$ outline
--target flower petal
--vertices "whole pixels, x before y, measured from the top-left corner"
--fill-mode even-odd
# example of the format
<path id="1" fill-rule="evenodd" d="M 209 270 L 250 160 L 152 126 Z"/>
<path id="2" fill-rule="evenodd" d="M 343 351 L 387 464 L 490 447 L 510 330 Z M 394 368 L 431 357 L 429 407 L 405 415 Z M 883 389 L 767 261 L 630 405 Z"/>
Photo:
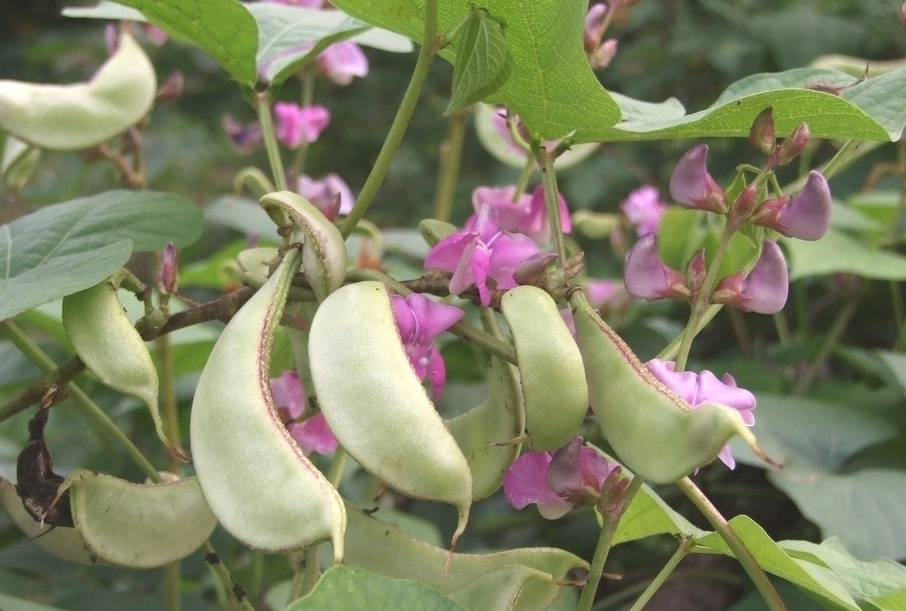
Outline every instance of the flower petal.
<path id="1" fill-rule="evenodd" d="M 297 419 L 304 413 L 306 405 L 305 401 L 306 395 L 301 381 L 296 371 L 290 370 L 285 372 L 278 377 L 270 379 L 270 387 L 275 406 L 285 416 L 284 421 L 288 422 Z"/>
<path id="2" fill-rule="evenodd" d="M 314 452 L 324 455 L 334 454 L 338 446 L 338 442 L 322 414 L 319 413 L 301 423 L 290 424 L 287 428 L 288 432 L 299 445 L 305 453 Z"/>
<path id="3" fill-rule="evenodd" d="M 765 314 L 773 314 L 779 312 L 784 306 L 788 297 L 789 283 L 787 265 L 783 254 L 777 243 L 771 240 L 766 240 L 763 245 L 763 249 L 758 261 L 746 278 L 745 287 L 742 293 L 743 299 L 739 306 L 741 310 Z"/>
<path id="4" fill-rule="evenodd" d="M 547 480 L 547 474 L 551 459 L 550 453 L 529 451 L 516 459 L 508 469 L 503 480 L 503 488 L 508 501 L 515 509 L 522 509 L 533 503 L 537 504 L 538 509 L 542 516 L 548 519 L 555 519 L 564 515 L 572 508 L 572 504 L 561 498 L 548 487 Z"/>

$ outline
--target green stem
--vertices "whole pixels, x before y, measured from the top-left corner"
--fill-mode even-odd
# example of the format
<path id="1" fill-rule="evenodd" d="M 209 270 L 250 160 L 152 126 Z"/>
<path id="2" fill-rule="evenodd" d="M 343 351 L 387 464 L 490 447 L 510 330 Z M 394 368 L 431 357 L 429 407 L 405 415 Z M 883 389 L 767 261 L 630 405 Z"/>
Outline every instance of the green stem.
<path id="1" fill-rule="evenodd" d="M 654 595 L 664 584 L 679 564 L 689 553 L 692 547 L 692 541 L 691 537 L 683 537 L 678 548 L 663 568 L 658 574 L 649 584 L 645 590 L 635 602 L 629 611 L 642 611 L 646 605 Z"/>
<path id="2" fill-rule="evenodd" d="M 773 585 L 756 560 L 725 518 L 695 484 L 686 476 L 677 482 L 677 486 L 690 500 L 714 528 L 726 543 L 751 579 L 771 611 L 786 611 L 786 607 Z"/>
<path id="3" fill-rule="evenodd" d="M 387 174 L 391 163 L 398 149 L 413 114 L 429 71 L 431 63 L 438 49 L 437 22 L 437 0 L 426 0 L 424 4 L 424 27 L 423 40 L 411 79 L 374 165 L 349 215 L 341 227 L 341 232 L 344 237 L 348 237 L 359 221 L 367 211 Z"/>
<path id="4" fill-rule="evenodd" d="M 577 606 L 576 611 L 589 611 L 595 599 L 605 563 L 610 550 L 613 538 L 621 518 L 644 482 L 642 478 L 635 476 L 630 482 L 618 507 L 612 513 L 603 516 L 604 521 L 589 571 L 588 577 Z"/>
<path id="5" fill-rule="evenodd" d="M 853 293 L 847 300 L 839 311 L 829 331 L 826 336 L 821 348 L 807 370 L 799 379 L 793 391 L 794 394 L 800 394 L 810 387 L 824 366 L 833 350 L 838 344 L 856 310 L 859 300 L 858 293 Z"/>
<path id="6" fill-rule="evenodd" d="M 440 166 L 433 210 L 433 218 L 448 222 L 451 216 L 456 187 L 460 172 L 467 111 L 457 111 L 450 118 L 446 136 L 440 147 Z"/>
<path id="7" fill-rule="evenodd" d="M 243 611 L 256 611 L 247 596 L 233 579 L 231 574 L 210 542 L 206 541 L 202 548 L 208 565 L 215 573 L 231 597 Z"/>
<path id="8" fill-rule="evenodd" d="M 164 585 L 165 597 L 165 609 L 168 611 L 180 611 L 181 607 L 181 561 L 176 560 L 167 565 L 165 571 Z"/>
<path id="9" fill-rule="evenodd" d="M 553 242 L 555 251 L 558 255 L 558 267 L 563 268 L 566 258 L 566 246 L 562 226 L 561 213 L 558 198 L 558 189 L 556 175 L 553 164 L 553 155 L 542 145 L 538 150 L 536 159 L 541 171 L 546 210 L 551 228 Z"/>
<path id="10" fill-rule="evenodd" d="M 706 276 L 700 289 L 696 294 L 692 303 L 689 319 L 683 333 L 682 338 L 676 360 L 676 371 L 679 372 L 685 369 L 693 340 L 702 327 L 700 323 L 707 310 L 709 305 L 708 301 L 716 284 L 721 263 L 728 249 L 731 237 L 736 231 L 726 224 L 714 255 L 709 263 Z"/>
<path id="11" fill-rule="evenodd" d="M 238 196 L 242 193 L 243 188 L 247 188 L 255 198 L 259 198 L 276 190 L 270 179 L 258 167 L 245 167 L 236 174 L 233 181 L 233 193 Z"/>
<path id="12" fill-rule="evenodd" d="M 327 476 L 328 481 L 338 490 L 344 473 L 348 455 L 342 447 L 338 447 L 333 457 Z"/>
<path id="13" fill-rule="evenodd" d="M 310 69 L 306 69 L 303 74 L 302 81 L 301 106 L 307 107 L 312 105 L 314 97 L 314 90 L 316 75 L 314 71 Z M 292 164 L 293 175 L 300 176 L 304 173 L 307 155 L 310 145 L 309 141 L 303 141 L 297 151 Z"/>
<path id="14" fill-rule="evenodd" d="M 308 547 L 300 553 L 301 557 L 301 566 L 295 571 L 287 602 L 287 605 L 311 592 L 318 580 L 320 575 L 320 545 L 316 544 Z"/>
<path id="15" fill-rule="evenodd" d="M 274 127 L 267 92 L 257 93 L 256 99 L 257 105 L 256 110 L 262 132 L 262 136 L 274 181 L 277 190 L 287 190 L 287 182 Z"/>
<path id="16" fill-rule="evenodd" d="M 536 166 L 535 160 L 531 156 L 527 156 L 525 163 L 517 179 L 513 202 L 517 203 L 522 194 L 527 190 L 529 182 L 535 170 Z"/>
<path id="17" fill-rule="evenodd" d="M 674 360 L 679 351 L 680 344 L 685 334 L 685 331 L 674 338 L 656 357 L 662 360 Z M 711 304 L 705 311 L 701 317 L 695 332 L 696 335 L 711 321 L 722 308 L 722 304 Z"/>
<path id="18" fill-rule="evenodd" d="M 111 436 L 123 446 L 127 453 L 151 481 L 158 483 L 162 481 L 158 471 L 133 443 L 116 425 L 90 397 L 73 382 L 68 382 L 67 387 L 77 405 L 82 409 L 84 414 L 94 421 L 100 428 Z M 56 363 L 11 320 L 1 323 L 8 337 L 25 356 L 45 373 L 53 372 L 57 367 Z"/>

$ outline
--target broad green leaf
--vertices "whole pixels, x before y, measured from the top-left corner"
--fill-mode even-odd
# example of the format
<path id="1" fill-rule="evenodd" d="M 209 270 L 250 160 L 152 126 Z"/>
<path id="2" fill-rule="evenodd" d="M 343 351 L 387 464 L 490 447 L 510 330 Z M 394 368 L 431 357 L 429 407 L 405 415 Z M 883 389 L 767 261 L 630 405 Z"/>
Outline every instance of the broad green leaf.
<path id="1" fill-rule="evenodd" d="M 504 26 L 491 19 L 483 8 L 475 8 L 470 13 L 455 43 L 457 52 L 454 68 L 451 98 L 444 114 L 448 114 L 484 99 L 499 89 L 509 77 L 512 69 L 512 59 L 507 49 Z"/>
<path id="2" fill-rule="evenodd" d="M 573 130 L 578 130 L 579 141 L 595 140 L 588 136 L 603 125 L 612 126 L 620 117 L 618 106 L 602 87 L 589 65 L 583 46 L 583 25 L 588 2 L 584 0 L 562 0 L 555 2 L 527 2 L 523 0 L 494 0 L 483 3 L 491 18 L 500 20 L 506 27 L 506 45 L 512 57 L 512 72 L 510 78 L 487 101 L 507 105 L 522 118 L 532 133 L 546 139 L 561 138 Z M 392 30 L 420 42 L 423 35 L 423 0 L 337 0 L 334 4 L 346 12 L 372 24 Z M 474 4 L 468 0 L 451 0 L 438 5 L 438 32 L 449 32 L 467 17 Z M 455 62 L 456 50 L 448 47 L 440 51 L 440 56 L 451 62 Z"/>
<path id="3" fill-rule="evenodd" d="M 245 5 L 257 23 L 259 40 L 256 61 L 258 72 L 263 79 L 278 85 L 309 62 L 314 60 L 321 51 L 332 43 L 347 39 L 360 44 L 387 51 L 405 53 L 411 51 L 413 47 L 410 40 L 397 34 L 372 27 L 339 11 L 324 11 L 274 3 L 259 2 Z"/>
<path id="4" fill-rule="evenodd" d="M 61 14 L 66 17 L 77 18 L 89 18 L 107 20 L 124 20 L 140 22 L 147 22 L 146 18 L 140 11 L 109 0 L 100 0 L 95 6 L 87 7 L 66 7 L 62 9 Z"/>
<path id="5" fill-rule="evenodd" d="M 906 354 L 898 352 L 884 351 L 877 351 L 877 355 L 889 369 L 899 384 L 904 393 L 906 391 Z"/>
<path id="6" fill-rule="evenodd" d="M 340 565 L 332 568 L 323 575 L 311 593 L 287 607 L 285 611 L 320 611 L 328 608 L 334 611 L 359 611 L 363 609 L 415 609 L 427 611 L 466 611 L 466 608 L 455 603 L 440 592 L 418 581 L 397 579 L 381 576 L 361 569 Z"/>
<path id="7" fill-rule="evenodd" d="M 896 438 L 898 434 L 896 423 L 870 404 L 849 406 L 800 398 L 787 398 L 759 394 L 754 432 L 765 451 L 784 465 L 782 470 L 768 472 L 768 478 L 794 501 L 804 515 L 818 525 L 825 537 L 836 536 L 859 558 L 878 556 L 897 558 L 906 556 L 906 534 L 901 526 L 906 520 L 906 472 L 887 468 L 850 468 L 847 461 L 861 451 Z M 757 466 L 759 460 L 738 444 L 732 443 L 733 452 L 738 461 Z"/>
<path id="8" fill-rule="evenodd" d="M 258 39 L 256 23 L 244 5 L 235 0 L 120 0 L 119 3 L 138 10 L 153 24 L 171 35 L 194 44 L 204 50 L 229 72 L 240 84 L 251 87 L 257 82 L 257 74 L 255 60 Z"/>
<path id="9" fill-rule="evenodd" d="M 883 280 L 906 280 L 906 257 L 892 253 L 870 248 L 843 233 L 832 228 L 820 240 L 812 242 L 793 239 L 784 239 L 783 244 L 789 255 L 790 265 L 790 280 L 796 280 L 801 278 L 839 273 L 851 273 L 864 278 Z"/>
<path id="10" fill-rule="evenodd" d="M 38 166 L 41 150 L 26 143 L 12 136 L 4 137 L 0 131 L 0 178 L 11 191 L 16 192 L 22 189 Z"/>
<path id="11" fill-rule="evenodd" d="M 46 207 L 0 227 L 0 321 L 42 304 L 95 285 L 126 263 L 132 251 L 160 251 L 170 240 L 180 247 L 190 244 L 201 234 L 201 212 L 192 202 L 178 195 L 158 192 L 111 191 Z"/>
<path id="12" fill-rule="evenodd" d="M 614 545 L 620 543 L 632 541 L 659 534 L 667 534 L 687 536 L 702 536 L 705 532 L 691 524 L 685 517 L 675 511 L 648 486 L 644 485 L 629 506 L 620 521 L 613 540 Z"/>
<path id="13" fill-rule="evenodd" d="M 216 199 L 205 207 L 204 214 L 205 220 L 226 226 L 248 235 L 256 235 L 264 240 L 278 240 L 276 227 L 267 214 L 256 201 L 248 198 L 226 195 Z"/>
<path id="14" fill-rule="evenodd" d="M 18 598 L 0 593 L 0 608 L 3 611 L 63 611 L 61 608 L 41 603 L 35 601 Z"/>
<path id="15" fill-rule="evenodd" d="M 492 609 L 509 610 L 517 608 L 521 611 L 535 610 L 548 611 L 549 596 L 535 590 L 540 587 L 558 592 L 560 588 L 549 574 L 522 565 L 509 565 L 491 571 L 478 577 L 474 581 L 452 593 L 450 598 L 468 609 Z"/>

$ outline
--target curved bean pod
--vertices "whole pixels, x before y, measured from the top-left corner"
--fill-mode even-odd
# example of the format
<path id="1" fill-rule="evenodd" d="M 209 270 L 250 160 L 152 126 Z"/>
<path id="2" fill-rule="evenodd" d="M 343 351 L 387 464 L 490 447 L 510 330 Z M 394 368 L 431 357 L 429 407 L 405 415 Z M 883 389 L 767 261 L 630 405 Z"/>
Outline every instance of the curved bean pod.
<path id="1" fill-rule="evenodd" d="M 125 312 L 118 298 L 116 288 L 107 280 L 93 287 L 65 297 L 62 302 L 62 320 L 66 331 L 78 355 L 88 368 L 105 384 L 118 391 L 138 397 L 147 405 L 159 437 L 171 453 L 187 462 L 184 451 L 169 441 L 165 434 L 158 404 L 159 392 L 159 378 L 147 347 Z"/>
<path id="2" fill-rule="evenodd" d="M 291 280 L 298 269 L 301 256 L 297 249 L 291 249 L 267 282 L 235 315 L 217 341 L 199 380 L 192 407 L 190 433 L 194 463 L 205 498 L 222 525 L 238 539 L 251 547 L 273 552 L 295 550 L 329 538 L 333 541 L 335 562 L 342 559 L 346 514 L 338 492 L 305 456 L 278 416 L 269 387 L 269 362 L 274 333 L 280 321 Z"/>
<path id="3" fill-rule="evenodd" d="M 286 190 L 265 195 L 260 201 L 263 208 L 273 217 L 279 210 L 287 215 L 290 221 L 300 229 L 304 236 L 302 255 L 303 272 L 318 300 L 322 301 L 331 293 L 343 285 L 346 271 L 347 257 L 344 239 L 338 228 L 324 216 L 322 212 L 301 195 Z"/>
<path id="4" fill-rule="evenodd" d="M 156 78 L 154 68 L 141 48 L 128 33 L 122 32 L 117 49 L 88 82 L 70 85 L 36 84 L 0 79 L 0 128 L 22 140 L 40 148 L 54 150 L 79 150 L 101 143 L 121 133 L 141 120 L 151 109 L 156 91 Z"/>
<path id="5" fill-rule="evenodd" d="M 581 290 L 575 290 L 569 298 L 574 310 L 578 344 L 584 360 L 593 411 L 605 437 L 619 459 L 632 471 L 646 480 L 661 484 L 674 482 L 715 459 L 728 440 L 735 435 L 742 437 L 761 458 L 774 464 L 757 445 L 754 435 L 746 426 L 737 410 L 721 404 L 705 404 L 694 408 L 654 377 L 613 329 L 598 316 Z"/>
<path id="6" fill-rule="evenodd" d="M 330 295 L 319 307 L 311 323 L 309 346 L 311 372 L 319 405 L 333 432 L 346 451 L 367 470 L 392 487 L 409 496 L 452 503 L 459 511 L 459 522 L 453 538 L 453 544 L 465 528 L 472 500 L 472 477 L 467 460 L 439 415 L 414 371 L 404 350 L 395 321 L 388 291 L 381 282 L 366 281 L 344 286 Z"/>
<path id="7" fill-rule="evenodd" d="M 496 358 L 492 358 L 489 365 L 489 380 L 490 394 L 484 403 L 454 418 L 445 421 L 446 425 L 462 450 L 471 470 L 473 483 L 472 498 L 478 500 L 488 497 L 500 488 L 505 471 L 518 456 L 521 448 L 521 443 L 510 444 L 502 443 L 521 436 L 525 426 L 522 391 L 518 373 L 513 366 Z"/>
<path id="8" fill-rule="evenodd" d="M 519 372 L 525 400 L 526 433 L 533 448 L 539 451 L 555 450 L 563 446 L 575 436 L 588 410 L 588 387 L 585 378 L 581 353 L 562 318 L 554 301 L 546 291 L 534 286 L 525 285 L 508 290 L 501 299 L 501 309 L 513 336 L 516 349 Z"/>

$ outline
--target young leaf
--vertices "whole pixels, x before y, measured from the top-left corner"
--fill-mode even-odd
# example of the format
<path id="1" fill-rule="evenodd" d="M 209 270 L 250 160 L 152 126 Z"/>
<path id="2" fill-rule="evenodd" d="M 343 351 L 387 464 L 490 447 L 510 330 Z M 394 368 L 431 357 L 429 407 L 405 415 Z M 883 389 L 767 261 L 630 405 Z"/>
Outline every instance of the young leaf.
<path id="1" fill-rule="evenodd" d="M 512 58 L 507 48 L 504 26 L 491 18 L 484 9 L 473 9 L 461 31 L 457 44 L 457 54 L 454 66 L 453 85 L 451 99 L 444 113 L 446 115 L 483 99 L 498 90 L 510 76 L 512 68 Z"/>

